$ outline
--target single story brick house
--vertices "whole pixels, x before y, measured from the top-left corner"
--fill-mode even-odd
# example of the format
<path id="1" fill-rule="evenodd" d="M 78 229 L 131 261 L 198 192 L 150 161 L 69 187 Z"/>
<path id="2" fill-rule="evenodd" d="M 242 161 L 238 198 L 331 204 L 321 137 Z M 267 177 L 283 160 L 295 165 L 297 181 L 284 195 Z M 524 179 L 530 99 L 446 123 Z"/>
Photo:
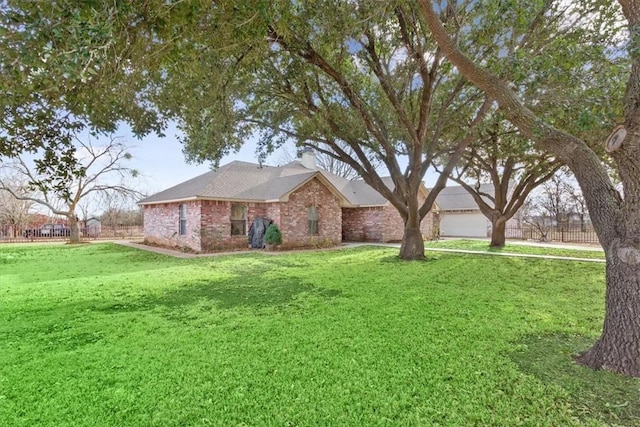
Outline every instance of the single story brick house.
<path id="1" fill-rule="evenodd" d="M 279 226 L 283 236 L 283 247 L 302 247 L 320 245 L 335 245 L 345 241 L 361 241 L 382 242 L 401 241 L 403 233 L 403 222 L 397 210 L 376 191 L 362 180 L 350 181 L 326 171 L 316 169 L 314 152 L 304 152 L 302 159 L 279 167 L 265 166 L 239 161 L 235 161 L 139 201 L 143 209 L 145 241 L 151 244 L 183 248 L 199 252 L 248 247 L 247 235 L 252 221 L 258 217 L 269 217 Z M 426 239 L 433 235 L 433 217 L 431 213 L 424 218 L 421 228 Z M 421 197 L 426 197 L 428 191 L 423 187 Z M 389 177 L 385 182 L 392 183 Z"/>

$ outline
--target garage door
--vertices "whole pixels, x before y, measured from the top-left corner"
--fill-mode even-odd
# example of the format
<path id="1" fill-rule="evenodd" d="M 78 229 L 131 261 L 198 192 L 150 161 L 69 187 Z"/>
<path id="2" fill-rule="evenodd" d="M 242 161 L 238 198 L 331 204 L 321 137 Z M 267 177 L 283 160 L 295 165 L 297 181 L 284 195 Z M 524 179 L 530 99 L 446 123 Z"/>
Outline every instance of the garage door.
<path id="1" fill-rule="evenodd" d="M 440 223 L 440 236 L 461 237 L 487 237 L 490 224 L 486 218 L 481 214 L 441 214 Z"/>

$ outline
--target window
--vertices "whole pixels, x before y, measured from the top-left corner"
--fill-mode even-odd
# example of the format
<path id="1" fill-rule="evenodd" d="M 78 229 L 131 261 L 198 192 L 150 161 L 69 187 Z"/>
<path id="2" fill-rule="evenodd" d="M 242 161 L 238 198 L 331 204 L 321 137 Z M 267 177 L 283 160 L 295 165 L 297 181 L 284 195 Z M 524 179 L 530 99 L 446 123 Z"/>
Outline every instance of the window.
<path id="1" fill-rule="evenodd" d="M 186 204 L 180 204 L 179 207 L 179 234 L 182 235 L 186 235 L 187 233 L 187 208 Z"/>
<path id="2" fill-rule="evenodd" d="M 231 236 L 239 236 L 246 235 L 246 211 L 245 206 L 241 205 L 231 205 Z"/>
<path id="3" fill-rule="evenodd" d="M 318 235 L 318 225 L 319 217 L 318 208 L 315 206 L 310 206 L 308 209 L 308 231 L 309 235 Z"/>

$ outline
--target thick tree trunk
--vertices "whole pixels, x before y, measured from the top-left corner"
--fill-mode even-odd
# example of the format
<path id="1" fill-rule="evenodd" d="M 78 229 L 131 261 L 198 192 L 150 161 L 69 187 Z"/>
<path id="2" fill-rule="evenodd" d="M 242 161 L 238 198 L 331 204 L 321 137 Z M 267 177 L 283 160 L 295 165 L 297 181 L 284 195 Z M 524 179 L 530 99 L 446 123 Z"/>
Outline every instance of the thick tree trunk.
<path id="1" fill-rule="evenodd" d="M 607 370 L 634 377 L 640 377 L 640 250 L 634 247 L 614 243 L 607 252 L 607 263 L 606 274 L 607 282 L 604 325 L 602 334 L 593 347 L 578 357 L 578 362 L 594 369 Z"/>
<path id="2" fill-rule="evenodd" d="M 419 182 L 414 182 L 414 186 L 410 190 L 409 194 L 405 198 L 407 205 L 406 217 L 402 214 L 404 222 L 404 230 L 402 242 L 399 255 L 402 260 L 424 260 L 424 240 L 420 229 L 420 225 L 422 218 L 420 214 L 420 207 L 418 201 Z"/>
<path id="3" fill-rule="evenodd" d="M 400 250 L 400 258 L 404 260 L 425 260 L 424 251 L 424 243 L 421 231 L 418 223 L 418 226 L 410 226 L 405 224 L 404 234 Z"/>
<path id="4" fill-rule="evenodd" d="M 68 217 L 69 222 L 70 234 L 70 243 L 79 243 L 80 241 L 79 231 L 78 220 L 76 216 L 72 215 Z"/>
<path id="5" fill-rule="evenodd" d="M 502 217 L 493 218 L 492 225 L 491 240 L 490 245 L 491 247 L 500 248 L 504 247 L 506 242 L 506 220 Z"/>
<path id="6" fill-rule="evenodd" d="M 405 220 L 403 237 L 399 255 L 402 260 L 424 260 L 424 242 L 420 227 L 421 220 L 416 205 L 414 210 L 410 208 L 408 218 Z"/>

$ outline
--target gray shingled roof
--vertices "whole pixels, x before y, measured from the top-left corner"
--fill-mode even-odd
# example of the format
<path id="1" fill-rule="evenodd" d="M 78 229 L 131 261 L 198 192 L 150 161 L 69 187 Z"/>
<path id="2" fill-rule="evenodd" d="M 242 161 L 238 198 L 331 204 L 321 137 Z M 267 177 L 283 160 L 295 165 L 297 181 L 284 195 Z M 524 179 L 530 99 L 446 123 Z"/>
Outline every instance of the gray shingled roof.
<path id="1" fill-rule="evenodd" d="M 387 204 L 388 202 L 380 193 L 366 183 L 364 180 L 359 179 L 352 181 L 348 181 L 345 187 L 342 191 L 345 196 L 353 205 L 360 206 L 379 206 Z M 382 179 L 384 183 L 388 188 L 393 189 L 394 185 L 391 177 L 383 177 Z"/>
<path id="2" fill-rule="evenodd" d="M 260 201 L 274 200 L 280 198 L 318 173 L 307 169 L 299 169 L 295 172 L 284 168 L 265 166 L 261 167 L 255 164 L 238 161 L 234 161 L 218 169 L 201 175 L 141 200 L 139 204 L 146 204 L 202 198 L 207 199 Z"/>
<path id="3" fill-rule="evenodd" d="M 234 161 L 218 169 L 201 175 L 141 200 L 139 204 L 149 204 L 196 199 L 238 200 L 263 202 L 277 200 L 284 196 L 316 175 L 322 175 L 344 198 L 351 206 L 382 206 L 389 203 L 384 197 L 362 180 L 351 181 L 329 172 L 322 170 L 311 170 L 303 166 L 299 160 L 280 167 L 265 166 L 239 161 Z M 393 189 L 393 183 L 390 177 L 383 178 L 383 180 L 389 188 Z"/>
<path id="4" fill-rule="evenodd" d="M 436 202 L 441 211 L 464 210 L 478 210 L 479 208 L 472 196 L 461 186 L 450 186 L 443 189 L 436 198 Z M 489 194 L 493 197 L 494 191 L 493 184 L 480 184 L 480 191 Z"/>

